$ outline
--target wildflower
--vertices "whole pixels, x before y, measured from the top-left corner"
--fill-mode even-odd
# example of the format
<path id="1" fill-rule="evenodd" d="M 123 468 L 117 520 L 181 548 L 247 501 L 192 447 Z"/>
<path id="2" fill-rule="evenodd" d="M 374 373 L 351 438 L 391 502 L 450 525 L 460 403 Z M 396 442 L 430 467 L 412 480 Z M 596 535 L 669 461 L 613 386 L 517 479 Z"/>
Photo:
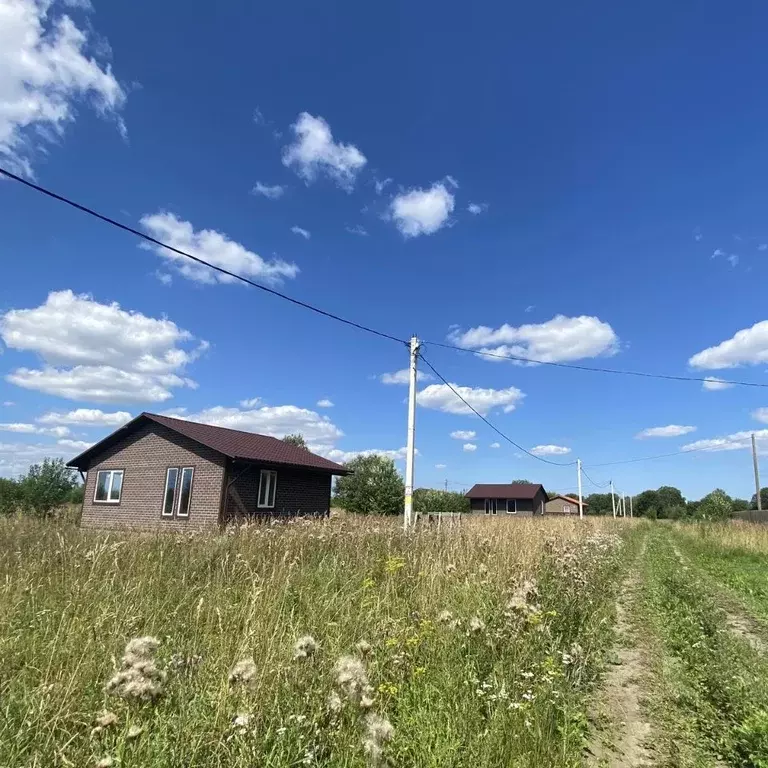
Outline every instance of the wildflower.
<path id="1" fill-rule="evenodd" d="M 369 682 L 365 666 L 360 659 L 350 656 L 343 656 L 338 659 L 334 668 L 334 673 L 337 685 L 346 698 L 352 702 L 362 706 L 363 702 L 371 698 L 372 689 Z"/>
<path id="2" fill-rule="evenodd" d="M 252 715 L 247 713 L 238 713 L 232 720 L 232 726 L 239 734 L 245 734 L 246 730 L 252 719 Z"/>
<path id="3" fill-rule="evenodd" d="M 253 658 L 246 658 L 236 663 L 229 675 L 229 681 L 231 685 L 251 683 L 257 674 L 257 668 Z"/>
<path id="4" fill-rule="evenodd" d="M 469 626 L 470 631 L 474 633 L 479 633 L 485 631 L 485 623 L 479 617 L 475 616 L 470 619 Z"/>
<path id="5" fill-rule="evenodd" d="M 343 706 L 343 703 L 337 692 L 333 691 L 328 697 L 326 703 L 328 710 L 332 713 L 336 714 L 340 712 Z"/>
<path id="6" fill-rule="evenodd" d="M 318 644 L 314 638 L 308 634 L 299 638 L 294 645 L 294 653 L 293 657 L 295 660 L 307 658 L 313 654 L 318 648 Z"/>
<path id="7" fill-rule="evenodd" d="M 444 610 L 440 612 L 437 618 L 437 622 L 446 624 L 451 622 L 453 619 L 453 615 L 449 610 Z"/>
<path id="8" fill-rule="evenodd" d="M 361 655 L 362 656 L 366 656 L 371 653 L 372 649 L 371 644 L 367 641 L 363 639 L 356 644 L 356 648 Z"/>
<path id="9" fill-rule="evenodd" d="M 171 669 L 181 671 L 192 668 L 202 663 L 202 656 L 196 654 L 191 656 L 185 656 L 179 653 L 174 653 L 170 659 L 168 665 Z"/>
<path id="10" fill-rule="evenodd" d="M 141 726 L 135 724 L 130 726 L 126 737 L 128 740 L 132 740 L 136 738 L 142 734 L 145 729 Z"/>
<path id="11" fill-rule="evenodd" d="M 114 725 L 118 722 L 118 716 L 112 712 L 105 710 L 96 718 L 96 725 L 102 728 L 107 728 Z"/>
<path id="12" fill-rule="evenodd" d="M 447 574 L 451 574 L 455 572 L 456 570 L 456 565 L 452 563 L 448 563 L 450 564 L 447 564 L 445 569 Z"/>
<path id="13" fill-rule="evenodd" d="M 482 562 L 479 566 L 478 570 L 480 575 L 484 577 L 488 574 L 489 570 L 487 566 L 483 563 Z"/>
<path id="14" fill-rule="evenodd" d="M 369 759 L 370 766 L 378 766 L 382 764 L 384 744 L 390 741 L 394 734 L 394 729 L 389 721 L 374 712 L 367 714 L 365 722 L 366 730 L 366 735 L 363 741 L 364 750 Z"/>
<path id="15" fill-rule="evenodd" d="M 159 646 L 159 641 L 151 637 L 141 637 L 130 641 L 127 645 L 119 669 L 104 687 L 107 692 L 128 700 L 151 701 L 162 695 L 167 673 L 157 667 L 152 657 Z"/>
<path id="16" fill-rule="evenodd" d="M 114 764 L 114 759 L 110 756 L 106 756 L 99 760 L 96 764 L 96 768 L 111 768 Z"/>

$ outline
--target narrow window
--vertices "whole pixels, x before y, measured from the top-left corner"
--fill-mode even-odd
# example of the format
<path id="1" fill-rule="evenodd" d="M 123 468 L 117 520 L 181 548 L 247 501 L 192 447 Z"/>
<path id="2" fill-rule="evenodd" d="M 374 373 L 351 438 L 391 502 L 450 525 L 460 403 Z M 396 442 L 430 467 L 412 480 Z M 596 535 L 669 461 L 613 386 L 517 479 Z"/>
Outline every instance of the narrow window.
<path id="1" fill-rule="evenodd" d="M 485 515 L 490 514 L 491 510 L 491 500 L 489 499 L 485 499 Z"/>
<path id="2" fill-rule="evenodd" d="M 277 472 L 269 470 L 261 470 L 260 475 L 259 494 L 258 492 L 257 506 L 260 508 L 274 508 L 275 504 L 275 499 L 277 479 Z"/>
<path id="3" fill-rule="evenodd" d="M 187 467 L 182 469 L 179 498 L 179 504 L 177 513 L 179 517 L 188 517 L 191 498 L 193 475 L 194 471 L 192 467 Z"/>
<path id="4" fill-rule="evenodd" d="M 495 515 L 497 514 L 497 505 L 498 501 L 497 499 L 493 499 L 491 500 L 492 506 L 492 514 Z"/>
<path id="5" fill-rule="evenodd" d="M 162 516 L 173 516 L 176 493 L 176 489 L 179 469 L 170 467 L 167 471 Z"/>
<path id="6" fill-rule="evenodd" d="M 96 486 L 94 493 L 94 502 L 103 503 L 119 503 L 121 497 L 121 493 L 123 477 L 123 470 L 103 470 L 97 472 Z"/>
<path id="7" fill-rule="evenodd" d="M 517 514 L 516 501 L 515 499 L 507 499 L 506 506 L 506 512 L 509 514 Z"/>

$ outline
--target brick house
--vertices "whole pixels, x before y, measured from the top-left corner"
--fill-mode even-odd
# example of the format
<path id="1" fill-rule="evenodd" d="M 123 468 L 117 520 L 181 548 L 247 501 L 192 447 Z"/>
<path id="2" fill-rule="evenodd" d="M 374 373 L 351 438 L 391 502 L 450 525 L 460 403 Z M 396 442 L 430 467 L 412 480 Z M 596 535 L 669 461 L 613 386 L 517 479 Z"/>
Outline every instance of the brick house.
<path id="1" fill-rule="evenodd" d="M 470 501 L 470 513 L 475 514 L 515 516 L 521 517 L 544 514 L 547 495 L 542 485 L 525 483 L 512 483 L 508 484 L 475 484 L 465 495 Z"/>
<path id="2" fill-rule="evenodd" d="M 566 495 L 554 495 L 545 503 L 545 514 L 560 515 L 579 515 L 579 503 L 578 498 L 574 498 Z M 583 511 L 586 515 L 589 504 L 582 500 Z"/>
<path id="3" fill-rule="evenodd" d="M 332 476 L 349 474 L 343 466 L 272 437 L 147 413 L 143 413 L 67 463 L 86 475 L 81 523 L 82 527 L 108 527 L 183 530 L 189 528 L 213 528 L 232 521 L 285 516 L 324 516 L 329 514 Z"/>

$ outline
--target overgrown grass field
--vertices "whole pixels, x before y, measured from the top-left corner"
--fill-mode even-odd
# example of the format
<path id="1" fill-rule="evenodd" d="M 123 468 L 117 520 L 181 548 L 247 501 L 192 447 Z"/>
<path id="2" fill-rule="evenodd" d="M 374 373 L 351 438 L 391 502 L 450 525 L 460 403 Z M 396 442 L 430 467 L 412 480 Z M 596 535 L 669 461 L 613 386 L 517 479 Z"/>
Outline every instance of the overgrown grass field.
<path id="1" fill-rule="evenodd" d="M 230 535 L 161 536 L 87 533 L 74 527 L 30 521 L 0 521 L 0 767 L 167 766 L 241 768 L 256 766 L 371 766 L 562 767 L 582 764 L 588 701 L 610 643 L 621 561 L 633 542 L 622 541 L 611 521 L 483 520 L 405 535 L 395 520 L 345 519 L 250 528 Z"/>

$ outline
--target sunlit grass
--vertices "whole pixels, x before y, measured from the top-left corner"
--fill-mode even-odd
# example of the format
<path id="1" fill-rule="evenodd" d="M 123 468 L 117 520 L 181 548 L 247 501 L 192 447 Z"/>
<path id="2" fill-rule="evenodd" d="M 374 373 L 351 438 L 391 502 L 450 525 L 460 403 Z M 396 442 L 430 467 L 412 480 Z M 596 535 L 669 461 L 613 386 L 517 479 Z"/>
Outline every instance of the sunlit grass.
<path id="1" fill-rule="evenodd" d="M 345 519 L 254 528 L 229 535 L 161 536 L 92 533 L 30 521 L 0 521 L 0 766 L 98 765 L 143 766 L 357 766 L 383 764 L 418 766 L 569 766 L 579 764 L 585 725 L 585 695 L 594 681 L 609 639 L 620 547 L 603 529 L 615 530 L 610 521 L 484 520 L 404 536 L 396 520 Z M 114 675 L 137 667 L 150 683 L 131 673 L 105 690 Z M 144 638 L 145 657 L 125 647 L 134 638 Z"/>

